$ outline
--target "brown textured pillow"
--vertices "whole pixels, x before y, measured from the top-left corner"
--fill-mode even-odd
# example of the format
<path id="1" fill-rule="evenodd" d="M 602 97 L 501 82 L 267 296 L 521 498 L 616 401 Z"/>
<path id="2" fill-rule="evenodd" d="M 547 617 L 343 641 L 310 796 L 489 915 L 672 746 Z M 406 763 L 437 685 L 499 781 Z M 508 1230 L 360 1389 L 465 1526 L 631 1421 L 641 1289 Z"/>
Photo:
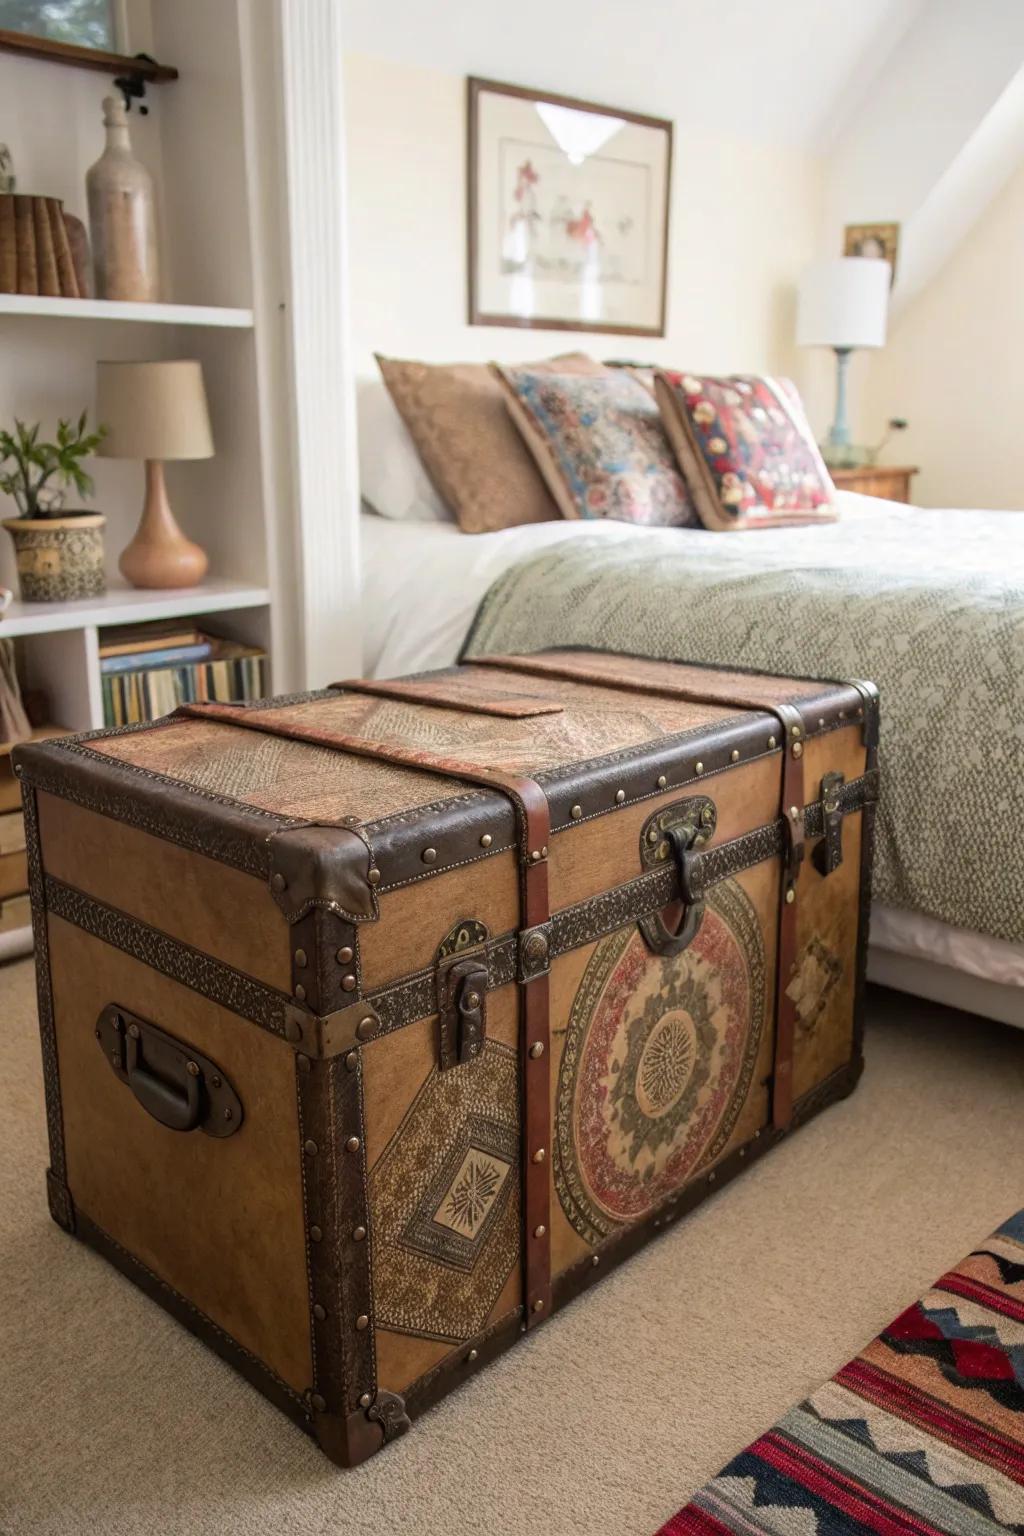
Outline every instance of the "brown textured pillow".
<path id="1" fill-rule="evenodd" d="M 412 437 L 429 477 L 465 533 L 493 531 L 521 524 L 558 519 L 560 512 L 506 410 L 503 388 L 486 364 L 433 364 L 376 356 L 382 377 Z M 535 370 L 574 373 L 600 372 L 602 366 L 579 352 L 532 365 Z"/>

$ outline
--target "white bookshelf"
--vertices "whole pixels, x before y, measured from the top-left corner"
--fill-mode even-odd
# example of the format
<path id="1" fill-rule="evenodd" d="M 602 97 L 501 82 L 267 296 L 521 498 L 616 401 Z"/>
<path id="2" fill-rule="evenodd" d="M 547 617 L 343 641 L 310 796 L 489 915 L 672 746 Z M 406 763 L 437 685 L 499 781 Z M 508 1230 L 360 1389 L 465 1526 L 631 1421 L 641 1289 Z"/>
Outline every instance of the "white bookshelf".
<path id="1" fill-rule="evenodd" d="M 0 293 L 0 316 L 15 316 L 47 319 L 145 323 L 227 329 L 252 329 L 255 323 L 252 309 L 203 305 L 168 303 L 140 303 L 93 299 L 28 296 Z"/>
<path id="2" fill-rule="evenodd" d="M 137 589 L 124 585 L 112 586 L 102 597 L 64 603 L 29 603 L 14 600 L 0 616 L 0 637 L 18 638 L 64 631 L 166 620 L 267 606 L 270 602 L 270 589 L 225 579 L 210 581 L 191 589 L 158 591 Z"/>

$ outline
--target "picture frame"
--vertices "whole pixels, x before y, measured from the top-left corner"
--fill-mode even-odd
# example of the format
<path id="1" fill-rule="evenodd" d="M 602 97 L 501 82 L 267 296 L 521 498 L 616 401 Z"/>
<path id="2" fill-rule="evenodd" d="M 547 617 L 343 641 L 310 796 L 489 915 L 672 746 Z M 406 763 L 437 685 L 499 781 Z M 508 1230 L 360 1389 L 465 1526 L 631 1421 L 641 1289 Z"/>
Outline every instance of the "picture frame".
<path id="1" fill-rule="evenodd" d="M 652 336 L 666 334 L 673 122 L 547 92 L 471 77 L 467 81 L 467 221 L 468 319 L 470 324 Z"/>
<path id="2" fill-rule="evenodd" d="M 126 0 L 61 0 L 60 4 L 47 4 L 42 0 L 0 0 L 0 29 L 42 39 L 58 46 L 84 47 L 114 53 L 121 47 L 126 30 L 125 17 Z"/>
<path id="3" fill-rule="evenodd" d="M 845 225 L 843 255 L 847 257 L 873 257 L 888 260 L 891 270 L 891 284 L 895 280 L 900 230 L 900 225 L 894 222 Z"/>

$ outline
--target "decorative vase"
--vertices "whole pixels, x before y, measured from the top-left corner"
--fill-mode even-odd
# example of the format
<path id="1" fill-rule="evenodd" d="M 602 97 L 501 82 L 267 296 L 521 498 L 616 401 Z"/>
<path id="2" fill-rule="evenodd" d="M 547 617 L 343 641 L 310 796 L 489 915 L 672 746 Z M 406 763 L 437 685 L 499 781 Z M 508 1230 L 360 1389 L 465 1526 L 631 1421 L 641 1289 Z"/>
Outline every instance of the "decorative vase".
<path id="1" fill-rule="evenodd" d="M 102 299 L 144 302 L 158 302 L 160 293 L 154 190 L 151 175 L 132 153 L 125 107 L 119 98 L 106 97 L 103 104 L 107 143 L 101 158 L 87 171 L 86 182 L 96 295 Z"/>
<path id="2" fill-rule="evenodd" d="M 21 599 L 28 602 L 63 602 L 103 595 L 106 590 L 103 532 L 106 520 L 104 515 L 96 513 L 41 519 L 6 519 L 3 523 L 14 543 Z"/>

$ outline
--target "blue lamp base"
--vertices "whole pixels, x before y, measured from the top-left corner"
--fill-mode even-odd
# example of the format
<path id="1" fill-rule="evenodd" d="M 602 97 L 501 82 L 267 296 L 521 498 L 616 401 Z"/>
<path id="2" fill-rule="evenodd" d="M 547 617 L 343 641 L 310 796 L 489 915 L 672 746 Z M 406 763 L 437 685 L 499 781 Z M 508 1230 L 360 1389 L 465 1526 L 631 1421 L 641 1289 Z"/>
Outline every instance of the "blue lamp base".
<path id="1" fill-rule="evenodd" d="M 837 365 L 835 410 L 834 418 L 823 447 L 823 454 L 827 464 L 842 468 L 854 464 L 857 460 L 856 451 L 851 444 L 847 410 L 847 388 L 848 368 L 853 349 L 849 347 L 835 347 Z"/>

